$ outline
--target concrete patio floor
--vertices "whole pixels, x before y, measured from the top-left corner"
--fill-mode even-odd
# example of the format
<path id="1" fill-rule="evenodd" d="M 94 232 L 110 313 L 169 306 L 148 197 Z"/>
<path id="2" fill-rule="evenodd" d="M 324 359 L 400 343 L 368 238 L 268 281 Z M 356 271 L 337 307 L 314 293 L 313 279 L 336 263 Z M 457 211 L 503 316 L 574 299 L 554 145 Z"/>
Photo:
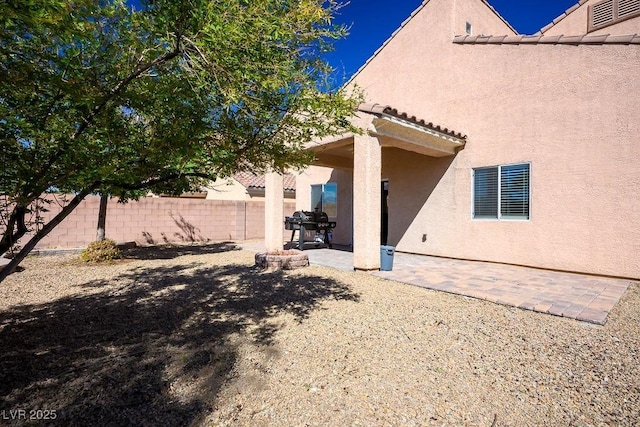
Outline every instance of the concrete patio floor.
<path id="1" fill-rule="evenodd" d="M 395 252 L 393 271 L 377 271 L 370 273 L 376 276 L 429 289 L 467 296 L 506 305 L 592 323 L 600 325 L 604 324 L 609 313 L 627 289 L 632 280 L 554 271 L 485 262 L 458 260 L 428 256 L 401 253 Z M 353 271 L 353 254 L 347 251 L 321 248 L 305 250 L 311 264 L 320 265 L 347 271 Z M 244 249 L 256 252 L 264 250 L 263 242 L 252 242 L 241 245 Z"/>

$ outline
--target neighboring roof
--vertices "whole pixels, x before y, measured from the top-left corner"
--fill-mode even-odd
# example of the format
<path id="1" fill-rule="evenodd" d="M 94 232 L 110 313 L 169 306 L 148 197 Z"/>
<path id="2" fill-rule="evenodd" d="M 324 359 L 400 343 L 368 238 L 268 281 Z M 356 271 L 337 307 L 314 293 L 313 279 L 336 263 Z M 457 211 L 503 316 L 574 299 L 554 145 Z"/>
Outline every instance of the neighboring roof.
<path id="1" fill-rule="evenodd" d="M 541 29 L 536 35 L 543 34 L 561 21 L 570 14 L 572 13 L 589 0 L 581 0 L 575 4 L 553 20 L 553 21 Z"/>
<path id="2" fill-rule="evenodd" d="M 408 18 L 403 21 L 400 25 L 390 36 L 365 62 L 349 79 L 344 86 L 346 86 L 369 64 L 391 41 L 414 17 L 419 12 L 428 4 L 430 0 L 423 0 L 422 4 L 413 11 Z M 500 15 L 494 7 L 485 0 L 481 0 L 491 11 L 511 29 L 514 33 L 518 33 L 508 21 Z"/>
<path id="3" fill-rule="evenodd" d="M 546 36 L 542 35 L 526 36 L 521 35 L 517 36 L 458 36 L 454 37 L 453 43 L 460 44 L 472 44 L 476 45 L 489 44 L 495 45 L 510 44 L 521 44 L 525 45 L 546 44 L 577 45 L 610 45 L 615 44 L 619 45 L 640 44 L 640 34 L 620 35 L 589 35 L 567 36 L 562 35 L 554 36 Z"/>
<path id="4" fill-rule="evenodd" d="M 233 178 L 241 184 L 248 189 L 250 188 L 259 189 L 263 189 L 266 187 L 264 175 L 257 175 L 253 173 L 249 172 L 241 172 L 234 175 L 233 174 Z M 283 174 L 284 188 L 285 191 L 295 191 L 296 187 L 296 180 L 294 175 L 288 174 Z"/>
<path id="5" fill-rule="evenodd" d="M 433 131 L 448 135 L 449 136 L 460 139 L 466 139 L 467 136 L 453 130 L 436 125 L 431 122 L 427 122 L 423 119 L 417 119 L 416 116 L 409 116 L 409 114 L 405 112 L 400 112 L 395 108 L 388 105 L 384 105 L 375 103 L 360 104 L 358 111 L 364 112 L 377 115 L 386 115 L 408 121 L 412 123 Z"/>

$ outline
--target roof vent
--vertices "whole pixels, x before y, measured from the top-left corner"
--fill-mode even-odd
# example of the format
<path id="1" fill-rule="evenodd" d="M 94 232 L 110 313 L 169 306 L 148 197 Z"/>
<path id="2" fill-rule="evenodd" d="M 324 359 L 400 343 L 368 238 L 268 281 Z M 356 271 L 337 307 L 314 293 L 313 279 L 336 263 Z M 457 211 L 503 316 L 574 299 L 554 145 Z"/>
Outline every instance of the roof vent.
<path id="1" fill-rule="evenodd" d="M 589 7 L 589 32 L 597 30 L 640 15 L 640 0 L 604 0 Z"/>
<path id="2" fill-rule="evenodd" d="M 618 11 L 618 18 L 621 19 L 625 18 L 630 15 L 640 12 L 640 0 L 619 0 Z"/>
<path id="3" fill-rule="evenodd" d="M 614 20 L 614 0 L 607 0 L 593 6 L 592 13 L 592 26 L 597 27 L 602 26 L 611 22 Z"/>

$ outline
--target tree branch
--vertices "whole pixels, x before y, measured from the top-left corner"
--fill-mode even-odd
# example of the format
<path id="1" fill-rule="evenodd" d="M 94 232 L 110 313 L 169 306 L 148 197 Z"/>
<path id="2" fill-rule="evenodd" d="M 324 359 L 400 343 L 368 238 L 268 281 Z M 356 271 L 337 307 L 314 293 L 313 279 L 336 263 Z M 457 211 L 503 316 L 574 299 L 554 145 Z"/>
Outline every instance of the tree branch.
<path id="1" fill-rule="evenodd" d="M 0 282 L 2 282 L 8 275 L 12 273 L 24 258 L 30 253 L 40 240 L 41 240 L 47 235 L 71 213 L 87 195 L 94 191 L 93 189 L 85 189 L 74 197 L 67 206 L 44 226 L 41 230 L 36 233 L 10 262 L 0 270 Z"/>
<path id="2" fill-rule="evenodd" d="M 175 45 L 172 51 L 168 52 L 153 60 L 139 65 L 126 77 L 119 82 L 103 99 L 101 102 L 94 107 L 87 117 L 83 117 L 81 122 L 76 130 L 70 138 L 71 142 L 83 134 L 93 121 L 113 99 L 125 89 L 131 82 L 150 69 L 157 66 L 168 62 L 181 54 L 181 44 L 182 33 L 176 33 Z M 34 181 L 36 182 L 43 178 L 45 174 L 52 166 L 66 152 L 67 144 L 63 144 L 43 167 L 42 171 Z M 43 187 L 39 186 L 34 185 L 34 187 Z M 47 184 L 45 188 L 50 187 Z"/>
<path id="3" fill-rule="evenodd" d="M 217 179 L 217 175 L 195 172 L 190 173 L 175 173 L 151 179 L 135 184 L 105 180 L 101 182 L 102 185 L 106 185 L 121 189 L 130 191 L 139 190 L 155 185 L 166 183 L 180 178 L 191 177 L 213 180 Z"/>
<path id="4" fill-rule="evenodd" d="M 152 61 L 139 65 L 131 74 L 119 82 L 99 104 L 95 106 L 91 112 L 82 122 L 76 131 L 72 136 L 71 139 L 75 139 L 81 135 L 91 123 L 94 119 L 105 107 L 108 103 L 126 88 L 126 86 L 145 72 L 154 67 L 163 64 L 180 55 L 180 39 L 178 35 L 175 48 L 170 52 L 168 52 Z"/>

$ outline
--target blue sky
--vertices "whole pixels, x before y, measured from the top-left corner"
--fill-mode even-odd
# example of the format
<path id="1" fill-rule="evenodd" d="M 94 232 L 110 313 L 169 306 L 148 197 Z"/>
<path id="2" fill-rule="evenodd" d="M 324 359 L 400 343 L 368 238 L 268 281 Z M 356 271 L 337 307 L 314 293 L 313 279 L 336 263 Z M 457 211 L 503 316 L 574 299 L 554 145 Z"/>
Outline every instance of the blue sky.
<path id="1" fill-rule="evenodd" d="M 365 62 L 417 7 L 421 4 L 423 0 L 351 0 L 349 4 L 341 9 L 335 23 L 351 25 L 350 35 L 346 39 L 338 41 L 335 45 L 335 51 L 326 55 L 326 59 L 336 70 L 336 77 L 338 86 L 344 78 L 348 78 L 360 68 Z M 535 33 L 569 8 L 578 2 L 578 0 L 487 0 L 520 34 L 531 34 Z"/>
<path id="2" fill-rule="evenodd" d="M 335 50 L 325 56 L 336 71 L 333 84 L 339 86 L 360 68 L 367 60 L 417 7 L 421 4 L 423 0 L 340 0 L 345 3 L 350 2 L 340 10 L 334 22 L 338 24 L 345 24 L 351 26 L 350 33 L 348 37 L 335 43 Z M 569 8 L 578 2 L 578 0 L 487 0 L 520 34 L 531 34 L 535 33 Z M 129 4 L 139 6 L 139 0 L 126 0 Z"/>

